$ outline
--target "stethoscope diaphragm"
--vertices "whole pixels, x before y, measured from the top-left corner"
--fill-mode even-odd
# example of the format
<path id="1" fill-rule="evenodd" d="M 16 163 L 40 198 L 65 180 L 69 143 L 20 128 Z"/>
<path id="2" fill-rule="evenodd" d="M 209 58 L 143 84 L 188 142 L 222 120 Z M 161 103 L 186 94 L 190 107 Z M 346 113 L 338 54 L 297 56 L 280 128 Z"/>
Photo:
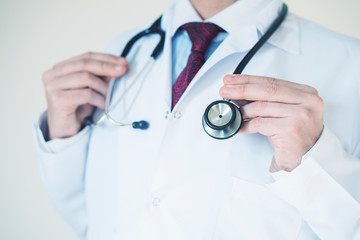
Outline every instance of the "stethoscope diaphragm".
<path id="1" fill-rule="evenodd" d="M 225 139 L 229 138 L 233 136 L 240 130 L 242 123 L 243 119 L 242 114 L 239 108 L 233 103 L 229 101 L 225 100 L 219 100 L 211 103 L 206 109 L 203 115 L 202 121 L 203 127 L 206 133 L 210 136 L 216 139 Z"/>

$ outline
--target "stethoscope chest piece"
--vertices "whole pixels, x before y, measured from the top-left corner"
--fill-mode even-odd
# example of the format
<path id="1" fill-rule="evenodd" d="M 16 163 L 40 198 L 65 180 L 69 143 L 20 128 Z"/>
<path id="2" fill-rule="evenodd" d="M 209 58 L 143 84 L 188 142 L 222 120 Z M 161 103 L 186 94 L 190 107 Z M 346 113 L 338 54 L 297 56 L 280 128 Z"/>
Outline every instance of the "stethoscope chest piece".
<path id="1" fill-rule="evenodd" d="M 243 118 L 241 113 L 238 107 L 234 104 L 229 101 L 223 100 L 213 101 L 206 109 L 202 121 L 203 127 L 206 133 L 210 136 L 216 139 L 225 139 L 229 138 L 233 136 L 240 130 L 242 123 Z"/>

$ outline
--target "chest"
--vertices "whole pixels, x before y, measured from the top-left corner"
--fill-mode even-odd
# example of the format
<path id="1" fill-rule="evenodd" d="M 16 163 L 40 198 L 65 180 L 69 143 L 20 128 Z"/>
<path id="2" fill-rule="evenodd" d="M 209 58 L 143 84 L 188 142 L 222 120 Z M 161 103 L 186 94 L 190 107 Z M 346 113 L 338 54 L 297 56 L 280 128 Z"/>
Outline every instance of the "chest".
<path id="1" fill-rule="evenodd" d="M 218 94 L 224 74 L 231 73 L 243 56 L 242 54 L 232 54 L 220 60 L 214 66 L 210 66 L 189 87 L 172 112 L 170 111 L 171 101 L 171 74 L 170 65 L 165 58 L 154 65 L 153 69 L 127 93 L 124 99 L 114 111 L 114 116 L 125 122 L 145 120 L 150 123 L 149 129 L 145 131 L 125 127 L 119 128 L 108 123 L 93 129 L 89 149 L 86 179 L 89 211 L 93 217 L 90 221 L 93 225 L 111 226 L 105 232 L 116 230 L 116 235 L 125 239 L 235 239 L 295 239 L 302 225 L 302 219 L 294 208 L 278 199 L 266 188 L 266 183 L 273 181 L 268 171 L 272 159 L 273 151 L 266 137 L 256 134 L 247 135 L 239 134 L 230 139 L 221 141 L 210 138 L 203 130 L 201 121 L 203 113 L 208 104 L 220 98 Z M 265 52 L 251 63 L 246 70 L 247 74 L 270 76 L 301 82 L 304 76 L 299 69 L 285 67 L 296 66 L 298 61 L 280 54 L 269 53 Z M 119 82 L 115 96 L 119 96 L 125 91 L 144 62 L 140 60 L 134 62 L 133 72 Z M 309 86 L 315 84 L 322 90 L 324 81 L 315 82 L 307 78 Z M 334 115 L 333 103 L 329 100 L 330 106 L 325 114 L 330 116 Z M 281 64 L 270 63 L 267 59 L 277 59 Z M 342 108 L 344 115 L 351 111 L 347 108 Z M 332 94 L 324 91 L 326 97 Z"/>

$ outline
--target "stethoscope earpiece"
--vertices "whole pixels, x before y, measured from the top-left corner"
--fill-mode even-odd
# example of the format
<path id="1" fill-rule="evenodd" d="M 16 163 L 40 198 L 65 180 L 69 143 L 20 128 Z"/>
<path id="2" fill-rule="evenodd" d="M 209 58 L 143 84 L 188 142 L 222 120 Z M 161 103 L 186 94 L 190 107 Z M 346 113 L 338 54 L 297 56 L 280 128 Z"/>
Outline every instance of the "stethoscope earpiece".
<path id="1" fill-rule="evenodd" d="M 236 105 L 229 101 L 223 100 L 219 100 L 211 103 L 206 109 L 204 113 L 202 121 L 203 127 L 206 133 L 210 136 L 216 139 L 225 139 L 229 138 L 233 136 L 240 130 L 242 123 L 243 118 L 240 109 Z"/>

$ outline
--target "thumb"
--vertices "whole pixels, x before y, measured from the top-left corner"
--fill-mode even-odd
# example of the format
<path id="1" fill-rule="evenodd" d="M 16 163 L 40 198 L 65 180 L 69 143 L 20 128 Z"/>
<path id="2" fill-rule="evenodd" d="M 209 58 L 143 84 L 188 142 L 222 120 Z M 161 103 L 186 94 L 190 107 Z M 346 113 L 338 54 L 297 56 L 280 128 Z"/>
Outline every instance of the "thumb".
<path id="1" fill-rule="evenodd" d="M 84 123 L 84 118 L 89 117 L 87 116 L 92 116 L 93 113 L 95 109 L 95 107 L 89 104 L 87 104 L 79 106 L 77 110 L 76 109 L 76 114 L 77 118 L 80 123 Z"/>

